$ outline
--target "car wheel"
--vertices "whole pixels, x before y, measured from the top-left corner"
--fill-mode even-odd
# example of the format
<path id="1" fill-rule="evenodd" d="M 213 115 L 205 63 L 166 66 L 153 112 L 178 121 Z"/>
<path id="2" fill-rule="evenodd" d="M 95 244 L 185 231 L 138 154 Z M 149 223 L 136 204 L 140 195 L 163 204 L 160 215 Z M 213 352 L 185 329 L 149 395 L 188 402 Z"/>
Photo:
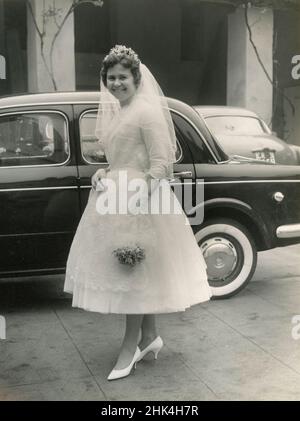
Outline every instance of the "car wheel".
<path id="1" fill-rule="evenodd" d="M 253 276 L 257 262 L 257 250 L 253 238 L 245 227 L 239 223 L 233 220 L 221 218 L 217 218 L 206 221 L 195 234 L 196 239 L 205 259 L 207 266 L 208 281 L 211 287 L 214 298 L 226 298 L 234 295 L 244 288 Z"/>

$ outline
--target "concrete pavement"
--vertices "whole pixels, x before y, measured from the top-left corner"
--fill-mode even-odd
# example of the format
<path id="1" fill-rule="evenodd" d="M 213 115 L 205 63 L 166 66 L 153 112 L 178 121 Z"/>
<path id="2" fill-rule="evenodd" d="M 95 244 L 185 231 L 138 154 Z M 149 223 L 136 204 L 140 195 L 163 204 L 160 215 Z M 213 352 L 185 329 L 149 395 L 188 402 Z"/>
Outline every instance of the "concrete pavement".
<path id="1" fill-rule="evenodd" d="M 118 353 L 124 326 L 124 317 L 117 315 L 103 315 L 72 308 L 70 296 L 62 292 L 63 276 L 55 277 L 4 280 L 0 281 L 0 315 L 5 315 L 7 326 L 7 340 L 0 340 L 0 400 L 150 400 L 300 400 L 300 341 L 292 338 L 292 317 L 300 312 L 300 245 L 260 253 L 256 272 L 254 278 L 245 290 L 228 300 L 213 301 L 195 306 L 185 312 L 158 316 L 159 330 L 165 344 L 156 361 L 150 360 L 140 362 L 135 371 L 128 377 L 117 381 L 109 382 L 105 379 L 113 366 Z"/>

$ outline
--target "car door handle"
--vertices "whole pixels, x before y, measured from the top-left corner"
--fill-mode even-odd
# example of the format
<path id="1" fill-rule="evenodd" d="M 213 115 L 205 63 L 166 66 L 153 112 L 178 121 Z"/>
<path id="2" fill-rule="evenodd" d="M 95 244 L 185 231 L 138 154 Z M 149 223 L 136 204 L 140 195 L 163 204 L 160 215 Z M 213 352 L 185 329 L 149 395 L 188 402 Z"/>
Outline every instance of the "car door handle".
<path id="1" fill-rule="evenodd" d="M 192 171 L 185 171 L 181 172 L 174 172 L 174 178 L 168 181 L 171 183 L 175 183 L 174 182 L 178 183 L 178 178 L 181 177 L 192 177 Z"/>
<path id="2" fill-rule="evenodd" d="M 174 176 L 178 177 L 182 176 L 181 177 L 185 176 L 188 177 L 188 176 L 192 177 L 192 171 L 184 171 L 182 172 L 174 172 Z"/>

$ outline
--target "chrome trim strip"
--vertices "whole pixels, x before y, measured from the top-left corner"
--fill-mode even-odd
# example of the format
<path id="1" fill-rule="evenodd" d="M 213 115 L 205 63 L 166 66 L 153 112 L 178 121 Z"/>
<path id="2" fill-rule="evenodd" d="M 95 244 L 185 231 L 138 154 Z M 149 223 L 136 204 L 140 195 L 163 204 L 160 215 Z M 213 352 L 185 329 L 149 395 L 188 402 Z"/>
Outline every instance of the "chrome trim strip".
<path id="1" fill-rule="evenodd" d="M 27 233 L 8 234 L 0 234 L 0 238 L 7 238 L 12 237 L 10 238 L 27 237 L 46 236 L 53 235 L 57 235 L 64 234 L 62 235 L 69 234 L 73 234 L 73 231 L 56 231 L 52 232 L 45 232 Z"/>
<path id="2" fill-rule="evenodd" d="M 22 107 L 35 106 L 40 106 L 65 105 L 85 104 L 99 104 L 99 101 L 61 101 L 55 102 L 57 101 L 53 102 L 49 102 L 43 103 L 44 102 L 36 103 L 18 104 L 12 105 L 0 106 L 0 111 L 1 109 L 14 108 Z"/>
<path id="3" fill-rule="evenodd" d="M 0 164 L 0 171 L 3 167 L 4 169 L 11 168 L 29 168 L 50 167 L 56 167 L 65 165 L 69 161 L 71 156 L 70 143 L 69 125 L 69 121 L 67 115 L 64 113 L 60 111 L 52 110 L 39 110 L 27 111 L 23 111 L 19 110 L 21 111 L 17 111 L 9 113 L 0 114 L 0 118 L 3 116 L 13 115 L 24 114 L 47 114 L 45 113 L 59 114 L 63 116 L 67 126 L 66 128 L 67 132 L 67 137 L 68 147 L 69 153 L 67 158 L 64 162 L 60 163 L 50 164 L 29 165 L 11 166 L 1 166 Z M 16 160 L 19 157 L 15 157 Z M 49 105 L 49 103 L 45 105 Z"/>
<path id="4" fill-rule="evenodd" d="M 60 267 L 58 268 L 52 268 L 38 269 L 18 270 L 4 271 L 0 271 L 0 275 L 2 278 L 0 279 L 1 283 L 2 281 L 6 282 L 9 278 L 6 278 L 7 275 L 13 276 L 15 274 L 24 274 L 24 277 L 29 275 L 30 276 L 36 276 L 45 272 L 50 275 L 53 271 L 55 275 L 59 273 L 56 272 L 65 272 L 66 268 L 67 267 Z M 37 275 L 34 274 L 37 273 Z"/>
<path id="5" fill-rule="evenodd" d="M 284 225 L 277 227 L 276 232 L 276 236 L 279 238 L 289 238 L 300 237 L 300 223 L 296 223 L 298 224 L 292 224 Z"/>
<path id="6" fill-rule="evenodd" d="M 49 190 L 62 190 L 69 189 L 67 190 L 80 188 L 83 189 L 89 189 L 93 186 L 89 185 L 85 185 L 80 187 L 74 186 L 66 186 L 48 187 L 26 188 L 0 189 L 0 192 L 5 192 L 24 191 L 28 191 Z M 213 182 L 208 182 L 202 181 L 204 182 L 197 181 L 197 184 L 214 184 L 235 183 L 254 183 L 259 182 L 257 181 L 247 181 Z M 179 183 L 171 182 L 170 185 L 192 185 L 196 183 L 194 182 L 189 182 Z M 274 182 L 296 182 L 300 183 L 300 180 L 274 180 Z M 258 181 L 264 183 L 273 182 L 273 180 L 260 180 Z"/>
<path id="7" fill-rule="evenodd" d="M 76 186 L 61 186 L 59 187 L 46 187 L 28 188 L 22 188 L 4 189 L 0 189 L 0 192 L 4 192 L 29 191 L 49 190 L 64 190 L 69 189 L 67 190 L 74 189 L 78 189 L 78 187 Z"/>
<path id="8" fill-rule="evenodd" d="M 182 183 L 176 182 L 178 183 L 172 182 L 168 183 L 172 186 L 175 185 L 173 186 L 181 185 L 185 186 L 186 185 L 192 185 L 196 183 L 192 182 L 188 182 Z M 92 188 L 92 185 L 83 185 L 85 186 L 80 186 L 81 189 L 86 189 L 90 188 L 88 189 Z"/>
<path id="9" fill-rule="evenodd" d="M 262 180 L 242 180 L 222 181 L 211 181 L 213 182 L 207 181 L 197 181 L 197 184 L 227 184 L 246 183 L 300 183 L 300 180 L 287 180 L 283 179 L 279 180 L 271 180 L 266 179 Z"/>
<path id="10" fill-rule="evenodd" d="M 293 182 L 300 183 L 300 180 L 262 180 L 246 181 L 242 181 L 236 180 L 238 181 L 211 182 L 199 181 L 195 182 L 198 184 L 222 184 L 231 183 L 229 184 L 238 183 L 254 183 L 261 182 L 259 183 L 280 182 Z M 75 186 L 61 186 L 57 187 L 46 187 L 28 188 L 24 188 L 4 189 L 0 189 L 0 192 L 27 191 L 42 190 L 52 190 L 73 189 L 78 189 L 80 187 Z M 174 183 L 170 183 L 170 185 L 187 185 L 194 184 L 196 183 L 194 182 L 186 182 L 182 183 L 176 182 L 178 183 L 172 182 Z M 93 186 L 89 185 L 79 186 L 83 189 L 89 189 Z"/>

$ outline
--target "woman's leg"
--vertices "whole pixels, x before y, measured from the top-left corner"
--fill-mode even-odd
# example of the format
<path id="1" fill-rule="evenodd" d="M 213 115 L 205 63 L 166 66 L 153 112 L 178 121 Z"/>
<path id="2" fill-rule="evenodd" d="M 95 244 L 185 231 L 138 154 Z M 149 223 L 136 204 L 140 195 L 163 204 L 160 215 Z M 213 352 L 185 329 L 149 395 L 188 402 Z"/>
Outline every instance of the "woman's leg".
<path id="1" fill-rule="evenodd" d="M 119 370 L 125 368 L 129 365 L 132 360 L 137 347 L 138 336 L 141 325 L 144 315 L 139 314 L 137 315 L 126 315 L 126 326 L 125 335 L 123 341 L 118 359 L 114 369 Z"/>
<path id="2" fill-rule="evenodd" d="M 156 321 L 155 315 L 150 314 L 146 314 L 143 318 L 141 327 L 142 331 L 142 338 L 139 344 L 139 348 L 142 350 L 148 346 L 157 336 Z"/>

